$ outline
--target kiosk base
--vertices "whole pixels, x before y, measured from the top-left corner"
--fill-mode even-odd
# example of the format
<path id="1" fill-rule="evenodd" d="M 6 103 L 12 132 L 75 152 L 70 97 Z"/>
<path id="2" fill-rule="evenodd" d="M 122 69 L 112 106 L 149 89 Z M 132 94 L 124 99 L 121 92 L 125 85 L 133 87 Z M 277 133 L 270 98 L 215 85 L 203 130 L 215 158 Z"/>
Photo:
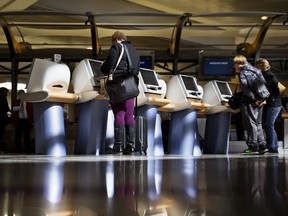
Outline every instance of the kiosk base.
<path id="1" fill-rule="evenodd" d="M 228 152 L 229 145 L 230 123 L 231 117 L 231 113 L 227 112 L 221 112 L 219 113 L 207 115 L 206 121 L 205 132 L 204 144 L 203 153 L 206 154 L 227 154 Z"/>
<path id="2" fill-rule="evenodd" d="M 63 106 L 61 103 L 47 102 L 42 102 L 38 103 L 33 103 L 34 128 L 35 132 L 35 153 L 40 155 L 59 156 L 66 156 L 66 145 L 65 143 L 66 139 L 65 135 L 64 116 Z"/>
<path id="3" fill-rule="evenodd" d="M 198 156 L 202 154 L 201 152 L 200 145 L 198 128 L 197 119 L 197 111 L 195 110 L 186 109 L 186 110 L 171 113 L 171 119 L 169 131 L 168 148 L 168 153 L 170 154 L 191 155 Z"/>
<path id="4" fill-rule="evenodd" d="M 77 131 L 75 143 L 74 154 L 93 154 L 97 155 L 105 153 L 106 133 L 107 122 L 109 107 L 109 102 L 105 100 L 92 100 L 87 102 L 80 104 L 79 114 L 78 118 Z"/>

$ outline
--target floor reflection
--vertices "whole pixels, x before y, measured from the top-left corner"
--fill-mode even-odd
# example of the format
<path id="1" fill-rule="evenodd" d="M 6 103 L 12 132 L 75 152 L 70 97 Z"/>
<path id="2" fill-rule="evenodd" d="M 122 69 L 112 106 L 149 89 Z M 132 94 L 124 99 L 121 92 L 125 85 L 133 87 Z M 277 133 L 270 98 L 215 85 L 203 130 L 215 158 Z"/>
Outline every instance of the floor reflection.
<path id="1" fill-rule="evenodd" d="M 287 215 L 287 196 L 286 165 L 285 156 L 255 156 L 251 157 L 235 156 L 230 157 L 215 155 L 196 157 L 167 156 L 161 157 L 133 157 L 93 156 L 53 158 L 42 156 L 12 156 L 0 156 L 0 170 L 1 174 L 0 185 L 0 215 L 27 215 L 31 216 L 49 215 L 58 216 L 79 215 L 83 216 L 114 215 L 153 215 L 157 216 L 176 215 L 190 216 L 255 215 Z"/>

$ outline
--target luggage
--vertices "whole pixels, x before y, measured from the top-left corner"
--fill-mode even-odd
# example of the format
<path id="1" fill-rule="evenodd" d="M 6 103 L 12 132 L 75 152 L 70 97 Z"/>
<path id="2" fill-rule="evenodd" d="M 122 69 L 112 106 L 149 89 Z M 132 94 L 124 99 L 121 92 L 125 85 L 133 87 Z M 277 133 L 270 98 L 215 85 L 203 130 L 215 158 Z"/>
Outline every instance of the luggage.
<path id="1" fill-rule="evenodd" d="M 147 135 L 148 137 L 147 130 L 147 121 L 145 117 L 141 116 L 136 116 L 135 135 L 135 146 L 134 151 L 136 154 L 145 155 L 147 154 Z"/>

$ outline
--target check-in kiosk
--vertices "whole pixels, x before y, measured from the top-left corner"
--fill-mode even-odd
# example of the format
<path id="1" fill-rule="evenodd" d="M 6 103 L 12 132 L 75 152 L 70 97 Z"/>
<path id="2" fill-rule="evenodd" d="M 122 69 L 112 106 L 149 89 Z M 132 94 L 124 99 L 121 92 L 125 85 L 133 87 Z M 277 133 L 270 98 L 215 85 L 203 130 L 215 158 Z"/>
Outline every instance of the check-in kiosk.
<path id="1" fill-rule="evenodd" d="M 54 156 L 66 156 L 66 151 L 64 117 L 63 103 L 72 103 L 77 100 L 77 96 L 73 93 L 68 93 L 68 88 L 70 80 L 70 71 L 67 65 L 43 59 L 36 58 L 33 61 L 31 68 L 30 75 L 27 87 L 27 93 L 18 96 L 21 100 L 33 103 L 33 112 L 35 136 L 35 148 L 36 154 L 40 154 Z"/>
<path id="2" fill-rule="evenodd" d="M 102 63 L 101 61 L 89 59 L 84 59 L 78 63 L 73 72 L 71 81 L 73 86 L 74 91 L 78 96 L 77 104 L 78 103 L 83 103 L 89 101 L 93 99 L 99 94 L 100 86 L 100 82 L 99 77 L 101 76 L 100 67 Z"/>
<path id="3" fill-rule="evenodd" d="M 167 84 L 167 89 L 166 98 L 171 102 L 165 106 L 159 108 L 160 111 L 171 112 L 171 118 L 169 130 L 168 145 L 168 153 L 171 154 L 194 155 L 201 155 L 201 150 L 200 145 L 198 128 L 197 121 L 197 113 L 208 108 L 207 104 L 202 103 L 203 95 L 203 90 L 201 86 L 197 84 L 197 80 L 195 77 L 186 75 L 176 75 L 171 77 Z"/>
<path id="4" fill-rule="evenodd" d="M 155 71 L 150 69 L 140 68 L 139 75 L 139 94 L 137 98 L 137 115 L 144 116 L 147 120 L 147 133 L 148 137 L 147 140 L 148 144 L 147 155 L 164 155 L 164 151 L 162 139 L 161 125 L 161 121 L 159 113 L 157 112 L 159 107 L 163 106 L 169 103 L 170 100 L 164 99 L 166 92 L 166 84 L 164 80 L 159 79 Z"/>
<path id="5" fill-rule="evenodd" d="M 72 83 L 75 93 L 79 98 L 76 103 L 79 104 L 79 109 L 77 125 L 77 130 L 75 143 L 74 154 L 93 154 L 97 155 L 105 153 L 106 130 L 107 126 L 107 121 L 109 108 L 109 101 L 99 94 L 101 85 L 100 84 L 100 77 L 103 76 L 100 69 L 102 62 L 97 60 L 89 59 L 84 59 L 76 66 L 73 72 L 72 77 Z"/>
<path id="6" fill-rule="evenodd" d="M 228 154 L 229 142 L 230 126 L 231 116 L 231 112 L 229 112 L 228 100 L 232 96 L 232 92 L 228 83 L 229 82 L 217 80 L 212 80 L 207 83 L 203 86 L 204 94 L 203 101 L 211 105 L 206 117 L 204 143 L 203 154 Z"/>

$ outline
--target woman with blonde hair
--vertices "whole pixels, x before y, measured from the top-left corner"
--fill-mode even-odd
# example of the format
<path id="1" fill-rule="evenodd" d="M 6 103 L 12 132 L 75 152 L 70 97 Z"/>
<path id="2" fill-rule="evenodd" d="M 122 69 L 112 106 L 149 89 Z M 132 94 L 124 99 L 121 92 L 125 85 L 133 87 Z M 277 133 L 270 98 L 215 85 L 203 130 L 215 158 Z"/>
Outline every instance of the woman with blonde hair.
<path id="1" fill-rule="evenodd" d="M 269 98 L 266 101 L 266 103 L 263 110 L 263 125 L 266 135 L 266 143 L 268 151 L 272 153 L 278 153 L 278 139 L 277 134 L 275 130 L 275 122 L 281 110 L 282 103 L 281 102 L 281 97 L 280 92 L 278 86 L 279 81 L 275 75 L 270 69 L 271 68 L 269 63 L 266 59 L 260 58 L 256 63 L 256 67 L 260 69 L 266 81 L 268 90 L 269 90 L 270 94 Z"/>

